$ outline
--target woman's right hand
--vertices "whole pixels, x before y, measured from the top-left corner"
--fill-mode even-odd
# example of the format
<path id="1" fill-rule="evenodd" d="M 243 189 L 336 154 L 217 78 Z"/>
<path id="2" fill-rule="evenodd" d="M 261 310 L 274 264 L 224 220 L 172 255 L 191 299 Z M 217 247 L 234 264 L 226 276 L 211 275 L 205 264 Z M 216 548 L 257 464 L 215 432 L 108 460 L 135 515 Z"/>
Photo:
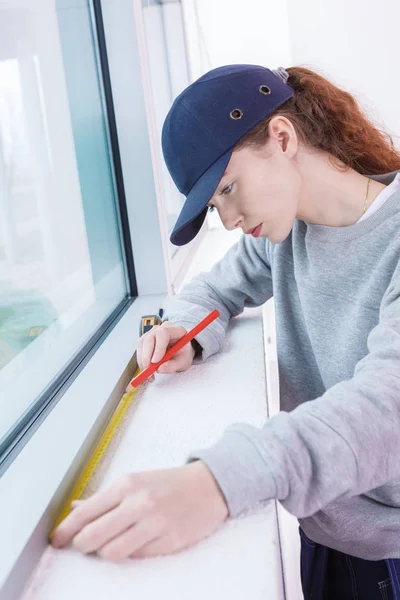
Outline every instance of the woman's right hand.
<path id="1" fill-rule="evenodd" d="M 137 359 L 138 365 L 141 371 L 151 364 L 159 362 L 164 356 L 168 348 L 185 335 L 188 331 L 182 326 L 173 324 L 166 320 L 161 326 L 154 326 L 151 330 L 141 336 L 138 342 L 137 349 Z M 190 341 L 169 360 L 160 366 L 157 372 L 164 374 L 184 371 L 190 367 L 193 361 L 195 351 Z M 154 374 L 147 379 L 151 382 L 155 380 Z"/>

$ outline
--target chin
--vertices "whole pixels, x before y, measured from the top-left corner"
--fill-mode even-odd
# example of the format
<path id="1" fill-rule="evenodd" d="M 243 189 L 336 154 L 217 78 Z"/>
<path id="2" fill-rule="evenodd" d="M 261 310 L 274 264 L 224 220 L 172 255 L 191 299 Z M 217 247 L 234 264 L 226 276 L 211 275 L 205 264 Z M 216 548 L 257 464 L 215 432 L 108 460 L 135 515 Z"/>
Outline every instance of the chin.
<path id="1" fill-rule="evenodd" d="M 271 232 L 266 235 L 262 236 L 267 238 L 271 243 L 276 244 L 282 243 L 289 235 L 291 231 L 291 228 L 289 231 L 285 232 Z"/>

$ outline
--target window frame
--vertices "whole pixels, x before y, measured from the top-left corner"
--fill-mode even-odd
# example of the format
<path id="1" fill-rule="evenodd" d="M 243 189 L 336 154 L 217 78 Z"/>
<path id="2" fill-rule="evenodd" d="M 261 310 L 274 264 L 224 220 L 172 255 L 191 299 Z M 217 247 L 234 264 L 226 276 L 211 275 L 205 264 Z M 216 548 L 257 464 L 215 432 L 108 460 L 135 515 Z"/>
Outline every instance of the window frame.
<path id="1" fill-rule="evenodd" d="M 61 373 L 56 376 L 20 417 L 15 424 L 0 440 L 0 478 L 58 401 L 61 396 L 81 370 L 138 294 L 127 212 L 126 201 L 118 141 L 109 70 L 105 42 L 101 5 L 99 0 L 91 0 L 90 6 L 92 28 L 95 39 L 95 57 L 100 79 L 101 100 L 105 117 L 105 125 L 110 154 L 112 181 L 117 209 L 117 216 L 122 248 L 124 256 L 124 268 L 127 294 L 98 328 L 82 346 L 63 369 Z"/>
<path id="2" fill-rule="evenodd" d="M 167 224 L 166 200 L 162 182 L 159 146 L 157 136 L 154 100 L 151 83 L 150 68 L 143 15 L 143 8 L 154 4 L 168 10 L 168 5 L 179 4 L 181 10 L 180 17 L 180 27 L 183 33 L 186 58 L 186 65 L 189 83 L 192 77 L 190 66 L 187 39 L 187 24 L 182 0 L 133 0 L 134 16 L 137 34 L 137 42 L 143 82 L 149 137 L 154 173 L 160 231 L 167 284 L 167 294 L 174 294 L 179 289 L 192 260 L 209 228 L 208 219 L 206 219 L 202 228 L 194 240 L 184 246 L 175 248 L 171 257 L 171 244 Z M 164 10 L 163 17 L 163 31 L 165 43 L 174 39 L 173 25 Z M 118 71 L 117 67 L 114 71 L 114 89 L 118 85 L 117 76 Z M 171 56 L 167 56 L 167 62 L 171 71 Z M 112 36 L 112 28 L 109 32 Z M 118 26 L 116 21 L 114 27 Z"/>

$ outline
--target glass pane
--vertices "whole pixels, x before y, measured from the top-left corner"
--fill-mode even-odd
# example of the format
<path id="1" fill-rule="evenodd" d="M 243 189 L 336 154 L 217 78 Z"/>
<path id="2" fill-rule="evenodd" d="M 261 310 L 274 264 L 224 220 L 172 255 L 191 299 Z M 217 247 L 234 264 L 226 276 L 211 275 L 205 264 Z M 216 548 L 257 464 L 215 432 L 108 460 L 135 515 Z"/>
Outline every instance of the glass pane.
<path id="1" fill-rule="evenodd" d="M 34 0 L 0 0 L 0 439 L 73 357 L 127 294 L 125 268 L 100 75 L 97 57 L 97 49 L 89 2 L 82 0 Z"/>

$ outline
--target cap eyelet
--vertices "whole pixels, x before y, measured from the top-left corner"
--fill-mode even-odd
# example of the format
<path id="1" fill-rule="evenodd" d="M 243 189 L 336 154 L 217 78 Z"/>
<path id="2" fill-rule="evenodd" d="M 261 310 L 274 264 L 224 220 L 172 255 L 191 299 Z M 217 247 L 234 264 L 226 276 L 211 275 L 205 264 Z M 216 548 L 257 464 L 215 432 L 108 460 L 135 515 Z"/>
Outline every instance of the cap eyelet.
<path id="1" fill-rule="evenodd" d="M 230 117 L 234 120 L 240 120 L 243 116 L 243 111 L 240 109 L 233 109 L 230 113 Z"/>
<path id="2" fill-rule="evenodd" d="M 261 85 L 259 88 L 260 93 L 267 95 L 271 94 L 271 90 L 268 86 L 264 85 Z"/>

